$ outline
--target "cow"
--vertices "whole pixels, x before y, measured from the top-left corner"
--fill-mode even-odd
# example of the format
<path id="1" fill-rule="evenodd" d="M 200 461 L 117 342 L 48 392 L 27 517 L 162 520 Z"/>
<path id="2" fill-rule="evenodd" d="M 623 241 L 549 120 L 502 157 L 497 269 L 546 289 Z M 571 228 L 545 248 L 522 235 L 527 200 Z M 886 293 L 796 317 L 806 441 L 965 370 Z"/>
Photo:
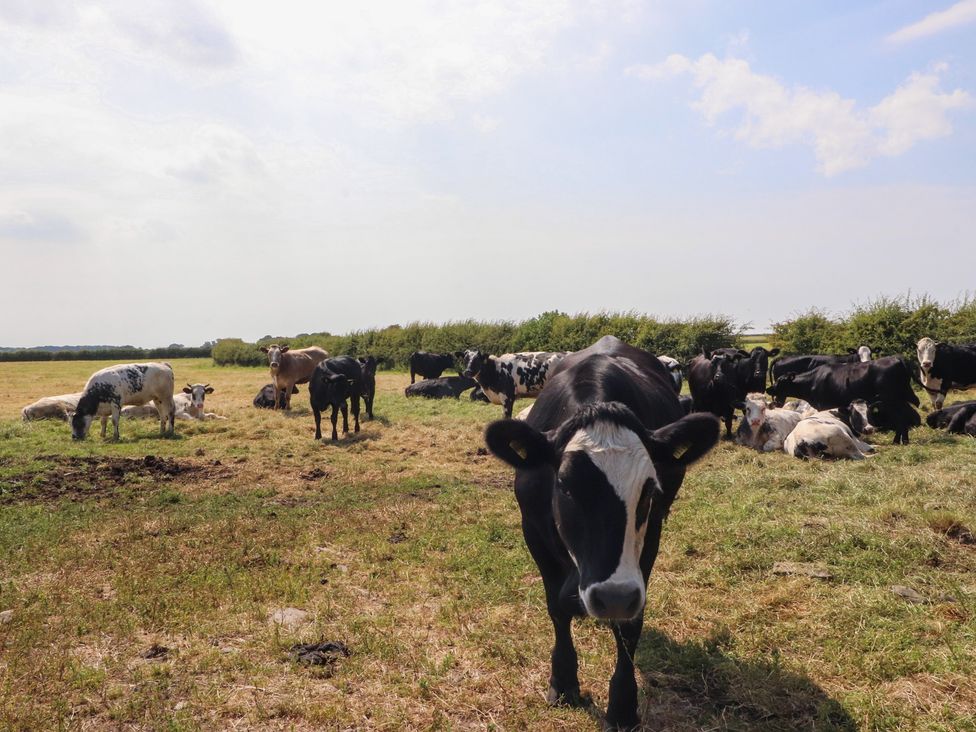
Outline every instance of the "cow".
<path id="1" fill-rule="evenodd" d="M 73 440 L 85 439 L 95 416 L 101 417 L 102 435 L 104 439 L 109 415 L 112 419 L 115 441 L 120 438 L 118 425 L 122 407 L 129 404 L 141 405 L 153 400 L 159 412 L 161 433 L 174 433 L 175 407 L 173 399 L 174 379 L 172 368 L 166 363 L 136 363 L 108 367 L 95 372 L 88 381 L 71 420 Z"/>
<path id="2" fill-rule="evenodd" d="M 682 415 L 669 373 L 656 357 L 608 335 L 586 349 L 569 355 L 559 363 L 525 422 L 507 418 L 490 424 L 484 434 L 489 451 L 516 469 L 514 489 L 521 513 L 524 540 L 541 574 L 555 637 L 547 698 L 551 704 L 583 705 L 571 629 L 572 618 L 588 616 L 608 621 L 617 645 L 616 667 L 610 683 L 606 720 L 608 728 L 629 729 L 639 724 L 633 659 L 642 629 L 647 583 L 658 552 L 662 526 L 689 466 L 715 446 L 720 428 L 713 415 Z"/>
<path id="3" fill-rule="evenodd" d="M 743 352 L 732 353 L 722 352 L 704 353 L 696 357 L 688 364 L 688 382 L 694 404 L 694 412 L 709 412 L 725 422 L 727 437 L 731 437 L 734 403 L 742 398 L 737 396 L 737 381 L 736 364 L 743 356 Z"/>
<path id="4" fill-rule="evenodd" d="M 919 400 L 911 386 L 912 374 L 905 360 L 896 355 L 866 362 L 833 364 L 820 366 L 811 371 L 781 376 L 765 391 L 774 397 L 776 406 L 782 405 L 786 397 L 798 397 L 807 401 L 818 410 L 845 407 L 858 398 L 871 402 L 878 401 L 919 405 Z M 899 408 L 892 408 L 891 414 L 905 418 L 893 427 L 895 444 L 909 444 L 908 431 L 910 427 L 907 412 Z"/>
<path id="5" fill-rule="evenodd" d="M 861 346 L 855 349 L 851 347 L 845 355 L 823 355 L 815 354 L 784 356 L 773 362 L 769 372 L 771 386 L 779 377 L 794 373 L 801 373 L 812 370 L 820 366 L 842 363 L 861 363 L 870 361 L 872 357 L 872 348 L 865 346 Z"/>
<path id="6" fill-rule="evenodd" d="M 23 421 L 28 421 L 48 419 L 59 419 L 66 422 L 70 414 L 77 409 L 77 404 L 83 393 L 78 393 L 61 395 L 42 398 L 22 408 L 21 412 Z"/>
<path id="7" fill-rule="evenodd" d="M 476 385 L 474 389 L 473 388 L 468 398 L 473 402 L 477 402 L 489 404 L 491 403 L 487 396 L 484 393 L 480 386 Z"/>
<path id="8" fill-rule="evenodd" d="M 321 440 L 321 412 L 331 405 L 332 441 L 338 440 L 336 428 L 337 420 L 337 412 L 341 410 L 343 418 L 343 434 L 348 433 L 348 408 L 346 401 L 350 401 L 356 433 L 360 431 L 359 417 L 360 411 L 360 400 L 364 385 L 361 363 L 351 356 L 339 356 L 326 359 L 317 365 L 309 382 L 310 402 L 316 427 L 315 440 Z"/>
<path id="9" fill-rule="evenodd" d="M 766 381 L 769 365 L 769 359 L 774 357 L 780 353 L 780 349 L 774 348 L 770 350 L 758 345 L 749 352 L 735 348 L 721 348 L 713 350 L 711 355 L 724 353 L 730 356 L 739 356 L 735 363 L 736 383 L 736 398 L 743 401 L 747 394 L 762 392 L 766 387 Z"/>
<path id="10" fill-rule="evenodd" d="M 284 410 L 290 410 L 292 390 L 295 385 L 308 382 L 316 366 L 321 362 L 328 358 L 328 354 L 324 349 L 314 346 L 292 351 L 287 345 L 280 346 L 275 343 L 267 347 L 262 346 L 260 350 L 268 355 L 271 378 L 277 394 L 284 393 Z M 274 409 L 278 409 L 278 400 L 275 400 Z"/>
<path id="11" fill-rule="evenodd" d="M 478 385 L 473 379 L 463 376 L 448 376 L 422 380 L 407 386 L 405 390 L 405 397 L 412 397 L 418 396 L 433 399 L 453 398 L 458 399 L 461 393 Z"/>
<path id="12" fill-rule="evenodd" d="M 409 367 L 411 379 L 411 384 L 415 383 L 415 378 L 418 374 L 425 379 L 432 379 L 440 377 L 445 370 L 453 368 L 461 375 L 461 369 L 457 368 L 457 360 L 463 357 L 463 352 L 445 353 L 434 353 L 418 351 L 411 354 L 409 358 Z"/>
<path id="13" fill-rule="evenodd" d="M 917 411 L 908 403 L 901 401 L 894 401 L 890 402 L 881 400 L 869 402 L 863 399 L 853 400 L 846 408 L 841 408 L 831 411 L 849 426 L 856 435 L 867 435 L 904 428 L 912 429 L 921 425 L 921 418 Z"/>
<path id="14" fill-rule="evenodd" d="M 976 384 L 976 344 L 954 345 L 934 341 L 931 337 L 924 337 L 917 343 L 917 355 L 920 366 L 922 384 L 936 409 L 941 409 L 948 391 L 953 388 L 964 388 Z"/>
<path id="15" fill-rule="evenodd" d="M 567 352 L 541 352 L 511 353 L 500 356 L 488 355 L 479 350 L 466 350 L 463 355 L 464 370 L 463 376 L 475 379 L 490 402 L 503 407 L 505 417 L 510 419 L 515 399 L 522 397 L 536 397 L 543 389 L 550 371 L 555 366 L 566 356 Z"/>
<path id="16" fill-rule="evenodd" d="M 783 442 L 783 450 L 791 456 L 803 459 L 816 458 L 842 458 L 860 460 L 874 451 L 874 448 L 858 439 L 844 422 L 828 412 L 818 412 L 801 420 Z"/>
<path id="17" fill-rule="evenodd" d="M 959 402 L 932 412 L 926 418 L 927 425 L 933 428 L 942 428 L 954 433 L 963 433 L 966 424 L 976 413 L 976 400 Z"/>
<path id="18" fill-rule="evenodd" d="M 817 410 L 804 400 L 800 399 L 792 399 L 785 401 L 781 408 L 797 412 L 803 417 L 806 417 L 816 413 Z"/>
<path id="19" fill-rule="evenodd" d="M 180 392 L 173 396 L 176 409 L 176 417 L 180 419 L 213 420 L 227 419 L 214 413 L 205 412 L 204 405 L 206 395 L 214 392 L 214 388 L 207 384 L 187 384 Z"/>
<path id="20" fill-rule="evenodd" d="M 276 391 L 273 383 L 269 383 L 262 387 L 253 400 L 253 405 L 257 408 L 262 408 L 273 409 L 275 406 L 275 397 Z M 278 396 L 279 408 L 284 409 L 284 394 L 279 392 Z M 292 394 L 300 393 L 297 386 L 292 386 Z"/>
<path id="21" fill-rule="evenodd" d="M 785 439 L 803 418 L 799 412 L 785 409 L 769 409 L 763 393 L 750 393 L 745 400 L 736 403 L 735 408 L 743 410 L 743 419 L 736 432 L 735 443 L 762 452 L 772 452 L 782 449 Z"/>
<path id="22" fill-rule="evenodd" d="M 678 360 L 666 355 L 662 355 L 657 357 L 669 372 L 672 378 L 675 388 L 676 393 L 680 393 L 682 385 L 682 365 Z"/>
<path id="23" fill-rule="evenodd" d="M 377 359 L 372 355 L 357 359 L 361 365 L 363 381 L 363 392 L 362 394 L 367 418 L 373 420 L 373 404 L 375 396 L 376 383 Z"/>
<path id="24" fill-rule="evenodd" d="M 684 395 L 680 395 L 678 397 L 680 406 L 681 406 L 684 415 L 690 414 L 693 410 L 693 406 L 694 402 L 690 396 Z"/>

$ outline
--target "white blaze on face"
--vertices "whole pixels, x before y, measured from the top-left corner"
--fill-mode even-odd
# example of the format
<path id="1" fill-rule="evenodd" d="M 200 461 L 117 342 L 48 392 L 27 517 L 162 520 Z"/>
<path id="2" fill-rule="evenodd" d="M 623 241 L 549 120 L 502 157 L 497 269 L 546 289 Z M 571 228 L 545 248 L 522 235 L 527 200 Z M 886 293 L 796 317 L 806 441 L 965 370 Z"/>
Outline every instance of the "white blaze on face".
<path id="1" fill-rule="evenodd" d="M 269 364 L 272 369 L 278 368 L 280 366 L 281 354 L 280 348 L 276 346 L 269 348 L 268 354 L 269 360 Z"/>
<path id="2" fill-rule="evenodd" d="M 621 553 L 615 571 L 605 580 L 591 585 L 581 592 L 581 598 L 589 614 L 594 615 L 590 598 L 595 589 L 639 590 L 640 595 L 639 607 L 643 608 L 646 597 L 646 589 L 639 563 L 648 521 L 644 519 L 638 531 L 636 512 L 645 483 L 652 478 L 657 484 L 657 475 L 645 445 L 635 433 L 628 429 L 609 422 L 598 422 L 577 432 L 565 447 L 565 452 L 583 451 L 603 474 L 626 509 L 625 533 Z"/>
<path id="3" fill-rule="evenodd" d="M 194 409 L 201 410 L 204 408 L 205 394 L 206 394 L 204 385 L 197 384 L 192 386 L 191 399 L 192 405 Z"/>
<path id="4" fill-rule="evenodd" d="M 872 353 L 870 348 L 866 346 L 862 346 L 857 349 L 857 352 L 860 362 L 867 362 L 871 360 Z"/>
<path id="5" fill-rule="evenodd" d="M 923 371 L 928 372 L 933 365 L 936 354 L 936 342 L 928 336 L 920 340 L 917 345 L 917 352 L 918 360 Z"/>
<path id="6" fill-rule="evenodd" d="M 757 431 L 765 421 L 767 408 L 765 402 L 749 399 L 744 402 L 745 406 L 744 411 L 745 418 L 753 432 Z"/>

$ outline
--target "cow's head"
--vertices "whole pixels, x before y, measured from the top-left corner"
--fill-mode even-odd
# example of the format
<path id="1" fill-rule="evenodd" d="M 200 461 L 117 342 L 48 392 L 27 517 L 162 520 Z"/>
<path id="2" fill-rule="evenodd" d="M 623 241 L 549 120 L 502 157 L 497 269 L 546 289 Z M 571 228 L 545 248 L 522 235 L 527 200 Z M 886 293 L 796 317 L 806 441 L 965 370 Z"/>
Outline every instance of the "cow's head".
<path id="1" fill-rule="evenodd" d="M 770 350 L 760 346 L 754 348 L 748 356 L 753 366 L 753 377 L 761 382 L 764 382 L 768 371 L 769 363 L 769 359 L 774 357 L 780 353 L 780 348 L 774 348 Z"/>
<path id="2" fill-rule="evenodd" d="M 841 410 L 850 422 L 851 429 L 857 434 L 869 435 L 875 433 L 878 428 L 877 423 L 881 416 L 883 405 L 877 401 L 870 403 L 862 399 L 852 401 L 846 408 Z"/>
<path id="3" fill-rule="evenodd" d="M 70 414 L 70 422 L 72 429 L 72 439 L 77 440 L 84 440 L 89 432 L 92 423 L 94 419 L 94 414 L 87 414 L 80 411 L 76 411 Z"/>
<path id="4" fill-rule="evenodd" d="M 378 363 L 377 359 L 374 356 L 370 355 L 366 357 L 362 357 L 358 359 L 362 367 L 364 375 L 375 375 L 377 369 Z"/>
<path id="5" fill-rule="evenodd" d="M 742 410 L 745 421 L 753 433 L 757 432 L 766 420 L 766 415 L 767 405 L 765 399 L 751 398 L 756 395 L 750 395 L 750 398 L 736 403 L 735 408 Z"/>
<path id="6" fill-rule="evenodd" d="M 766 389 L 766 393 L 772 396 L 774 406 L 778 408 L 782 407 L 787 397 L 792 396 L 790 392 L 790 388 L 795 380 L 797 374 L 793 373 L 789 373 L 779 377 L 773 385 Z"/>
<path id="7" fill-rule="evenodd" d="M 181 390 L 185 393 L 190 395 L 191 399 L 191 404 L 194 409 L 199 410 L 203 409 L 206 394 L 213 393 L 214 389 L 208 384 L 189 384 Z"/>
<path id="8" fill-rule="evenodd" d="M 476 378 L 484 367 L 489 357 L 480 350 L 472 350 L 470 349 L 463 352 L 461 359 L 463 366 L 463 375 L 469 378 Z"/>
<path id="9" fill-rule="evenodd" d="M 726 352 L 718 353 L 713 353 L 707 357 L 710 363 L 711 380 L 715 385 L 724 386 L 734 386 L 736 382 L 736 365 L 743 357 L 748 355 L 741 351 L 731 354 Z"/>
<path id="10" fill-rule="evenodd" d="M 282 354 L 287 353 L 289 349 L 288 345 L 280 346 L 276 344 L 273 344 L 268 347 L 261 347 L 260 350 L 268 355 L 269 363 L 272 373 L 280 367 Z"/>
<path id="11" fill-rule="evenodd" d="M 633 619 L 644 608 L 646 582 L 640 564 L 652 503 L 663 496 L 657 470 L 686 466 L 706 453 L 718 441 L 719 423 L 712 415 L 694 414 L 654 431 L 647 431 L 630 409 L 619 403 L 603 403 L 585 406 L 556 430 L 543 433 L 521 420 L 503 420 L 492 423 L 486 430 L 486 444 L 494 454 L 517 469 L 545 470 L 551 481 L 553 515 L 558 532 L 579 574 L 579 596 L 587 613 L 594 618 L 621 620 Z"/>
<path id="12" fill-rule="evenodd" d="M 928 372 L 934 364 L 936 353 L 938 343 L 929 337 L 924 337 L 917 342 L 917 356 L 922 370 Z"/>
<path id="13" fill-rule="evenodd" d="M 863 345 L 855 349 L 860 362 L 869 362 L 872 358 L 872 348 L 865 345 Z"/>

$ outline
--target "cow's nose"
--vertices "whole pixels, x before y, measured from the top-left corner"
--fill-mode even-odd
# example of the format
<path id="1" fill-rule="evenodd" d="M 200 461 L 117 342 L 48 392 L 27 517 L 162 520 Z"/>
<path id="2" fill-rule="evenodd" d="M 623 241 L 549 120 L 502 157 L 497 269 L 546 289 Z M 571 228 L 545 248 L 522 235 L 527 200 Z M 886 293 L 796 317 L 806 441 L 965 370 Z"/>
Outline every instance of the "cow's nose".
<path id="1" fill-rule="evenodd" d="M 923 367 L 927 369 L 931 367 L 931 362 L 927 361 L 923 361 L 922 364 Z"/>
<path id="2" fill-rule="evenodd" d="M 607 584 L 592 589 L 589 598 L 590 611 L 593 616 L 602 619 L 628 620 L 636 616 L 640 609 L 642 595 L 641 588 L 628 584 Z"/>

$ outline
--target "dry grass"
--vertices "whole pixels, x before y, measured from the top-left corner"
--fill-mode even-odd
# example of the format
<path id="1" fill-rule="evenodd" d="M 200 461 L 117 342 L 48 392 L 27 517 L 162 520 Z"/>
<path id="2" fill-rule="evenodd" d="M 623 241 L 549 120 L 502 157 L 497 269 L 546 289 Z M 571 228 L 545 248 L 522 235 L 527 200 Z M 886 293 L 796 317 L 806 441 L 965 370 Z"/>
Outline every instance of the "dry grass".
<path id="1" fill-rule="evenodd" d="M 72 443 L 64 423 L 19 423 L 19 407 L 39 396 L 76 390 L 100 363 L 0 364 L 0 610 L 13 609 L 13 620 L 0 626 L 0 729 L 592 729 L 599 725 L 587 711 L 548 708 L 544 702 L 551 637 L 539 580 L 522 542 L 509 471 L 479 451 L 483 426 L 501 410 L 483 404 L 405 400 L 403 374 L 380 374 L 375 420 L 338 445 L 314 443 L 304 387 L 291 416 L 252 408 L 251 399 L 267 378 L 264 369 L 225 369 L 196 360 L 173 362 L 179 380 L 213 382 L 207 408 L 228 416 L 228 421 L 178 424 L 176 439 L 161 439 L 152 421 L 123 422 L 121 443 Z M 904 449 L 881 442 L 880 455 L 862 463 L 803 463 L 781 455 L 759 455 L 724 443 L 690 472 L 672 513 L 649 592 L 647 628 L 636 658 L 644 680 L 643 713 L 649 729 L 976 729 L 975 547 L 963 539 L 976 523 L 976 449 L 972 440 L 919 429 Z M 582 685 L 603 707 L 614 656 L 609 632 L 591 622 L 577 626 Z M 330 668 L 310 669 L 290 662 L 287 650 L 294 641 L 343 640 L 354 654 Z M 775 561 L 808 562 L 830 569 L 832 580 L 771 574 Z M 290 630 L 269 623 L 268 612 L 288 605 L 310 612 L 310 621 Z M 137 467 L 148 453 L 176 461 L 182 470 L 170 476 Z M 911 586 L 930 601 L 911 605 L 889 592 L 893 584 Z M 155 643 L 170 650 L 157 660 L 142 657 Z M 119 459 L 130 459 L 123 476 L 111 467 Z M 83 458 L 94 458 L 88 473 L 76 467 Z"/>

